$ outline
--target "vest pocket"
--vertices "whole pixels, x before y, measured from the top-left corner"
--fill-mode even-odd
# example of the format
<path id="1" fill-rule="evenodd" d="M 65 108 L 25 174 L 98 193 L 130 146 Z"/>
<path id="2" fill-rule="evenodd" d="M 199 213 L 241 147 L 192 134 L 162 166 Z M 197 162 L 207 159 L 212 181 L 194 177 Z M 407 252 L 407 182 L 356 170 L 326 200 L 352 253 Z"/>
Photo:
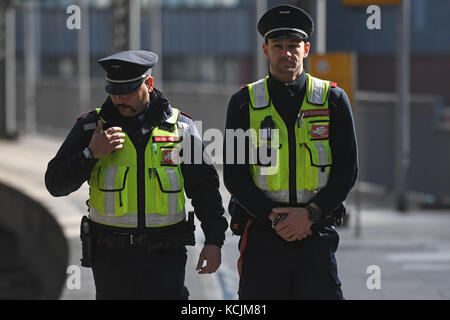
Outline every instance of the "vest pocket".
<path id="1" fill-rule="evenodd" d="M 179 167 L 169 167 L 165 168 L 161 167 L 156 169 L 156 173 L 161 191 L 165 193 L 177 193 L 183 191 L 183 185 L 180 171 Z"/>
<path id="2" fill-rule="evenodd" d="M 331 166 L 332 163 L 331 158 L 331 152 L 330 147 L 328 141 L 327 142 L 323 141 L 319 141 L 317 142 L 312 142 L 304 144 L 308 151 L 310 156 L 310 162 L 312 166 L 319 167 L 326 167 Z"/>
<path id="3" fill-rule="evenodd" d="M 125 187 L 127 174 L 130 167 L 99 167 L 97 175 L 98 179 L 98 190 L 105 192 L 111 192 L 122 191 Z"/>
<path id="4" fill-rule="evenodd" d="M 184 182 L 180 167 L 160 167 L 151 169 L 155 174 L 158 182 L 155 188 L 156 194 L 153 195 L 156 207 L 154 212 L 166 215 L 175 215 L 184 209 Z"/>
<path id="5" fill-rule="evenodd" d="M 254 164 L 261 167 L 277 167 L 279 162 L 279 155 L 282 145 L 280 144 L 278 148 L 274 148 L 272 145 L 268 144 L 260 144 L 258 147 L 253 149 L 254 154 L 252 158 L 256 160 Z"/>
<path id="6" fill-rule="evenodd" d="M 117 215 L 126 210 L 127 199 L 126 190 L 125 192 L 126 183 L 129 167 L 119 167 L 111 166 L 109 167 L 99 167 L 97 174 L 97 187 L 103 196 L 103 210 L 105 215 Z"/>
<path id="7" fill-rule="evenodd" d="M 306 143 L 304 145 L 306 149 L 309 154 L 310 162 L 310 168 L 308 168 L 308 163 L 306 163 L 306 172 L 310 172 L 306 180 L 307 182 L 307 190 L 315 190 L 323 188 L 327 184 L 330 171 L 330 168 L 332 163 L 330 147 L 328 141 L 323 140 L 314 142 Z"/>
<path id="8" fill-rule="evenodd" d="M 252 166 L 253 178 L 258 188 L 264 191 L 279 190 L 281 187 L 282 181 L 281 183 L 282 176 L 279 171 L 281 162 L 280 158 L 281 154 L 280 150 L 282 146 L 281 144 L 278 149 L 264 144 L 253 150 L 255 162 Z"/>

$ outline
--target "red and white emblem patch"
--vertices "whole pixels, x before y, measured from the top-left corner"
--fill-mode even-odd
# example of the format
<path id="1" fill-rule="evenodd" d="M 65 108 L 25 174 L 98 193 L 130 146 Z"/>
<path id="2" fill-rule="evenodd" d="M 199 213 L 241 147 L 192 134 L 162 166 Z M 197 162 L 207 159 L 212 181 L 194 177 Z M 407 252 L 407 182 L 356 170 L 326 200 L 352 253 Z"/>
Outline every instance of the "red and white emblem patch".
<path id="1" fill-rule="evenodd" d="M 328 138 L 329 134 L 329 128 L 328 124 L 321 124 L 319 125 L 312 125 L 311 128 L 311 139 L 324 139 Z"/>
<path id="2" fill-rule="evenodd" d="M 325 116 L 329 116 L 330 114 L 329 109 L 314 109 L 310 110 L 302 111 L 302 118 L 317 117 Z"/>
<path id="3" fill-rule="evenodd" d="M 162 150 L 162 160 L 163 164 L 168 165 L 178 165 L 179 163 L 179 156 L 178 149 L 165 149 L 167 150 Z"/>
<path id="4" fill-rule="evenodd" d="M 179 137 L 173 136 L 154 136 L 153 139 L 154 142 L 179 142 Z"/>

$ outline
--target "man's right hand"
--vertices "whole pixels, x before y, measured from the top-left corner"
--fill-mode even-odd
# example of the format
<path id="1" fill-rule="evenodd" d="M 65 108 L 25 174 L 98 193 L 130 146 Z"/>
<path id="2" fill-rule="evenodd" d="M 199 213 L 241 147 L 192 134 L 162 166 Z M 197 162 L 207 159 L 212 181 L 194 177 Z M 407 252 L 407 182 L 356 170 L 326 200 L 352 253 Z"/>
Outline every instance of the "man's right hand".
<path id="1" fill-rule="evenodd" d="M 93 134 L 90 142 L 88 147 L 91 152 L 93 157 L 97 159 L 102 157 L 116 150 L 123 148 L 125 134 L 120 132 L 123 129 L 119 127 L 111 127 L 106 130 L 102 132 L 103 124 L 104 122 L 100 121 L 96 128 Z"/>

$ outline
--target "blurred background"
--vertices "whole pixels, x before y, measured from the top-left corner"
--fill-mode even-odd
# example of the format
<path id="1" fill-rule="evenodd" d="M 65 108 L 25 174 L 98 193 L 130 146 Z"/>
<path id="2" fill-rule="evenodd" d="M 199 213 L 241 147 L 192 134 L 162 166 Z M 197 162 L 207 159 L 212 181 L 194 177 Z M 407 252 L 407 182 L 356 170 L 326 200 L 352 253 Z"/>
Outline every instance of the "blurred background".
<path id="1" fill-rule="evenodd" d="M 0 297 L 24 297 L 19 294 L 9 294 L 33 277 L 34 289 L 22 289 L 32 298 L 93 299 L 92 275 L 89 269 L 81 269 L 81 289 L 68 288 L 67 279 L 78 274 L 68 272 L 64 266 L 79 265 L 79 221 L 86 210 L 87 186 L 65 199 L 53 199 L 46 193 L 43 176 L 47 165 L 78 116 L 101 105 L 106 98 L 104 73 L 96 61 L 115 52 L 131 49 L 151 50 L 158 54 L 160 61 L 154 71 L 156 87 L 164 91 L 172 104 L 202 121 L 202 131 L 212 128 L 224 129 L 228 100 L 241 86 L 265 76 L 268 69 L 261 50 L 262 40 L 256 29 L 257 21 L 266 10 L 280 4 L 292 4 L 308 10 L 315 22 L 315 32 L 311 40 L 312 53 L 305 68 L 317 77 L 335 81 L 350 95 L 359 147 L 360 174 L 358 183 L 347 202 L 349 214 L 341 230 L 342 239 L 338 259 L 344 294 L 347 298 L 380 299 L 450 299 L 450 237 L 447 230 L 450 225 L 450 92 L 447 87 L 450 70 L 450 2 L 445 0 L 305 0 L 291 1 L 257 0 L 1 0 L 0 5 L 0 173 L 0 205 L 3 248 L 10 253 L 0 263 Z M 188 276 L 192 299 L 235 299 L 238 281 L 235 266 L 238 239 L 230 233 L 223 251 L 224 263 L 216 275 L 201 278 L 192 271 Z M 54 258 L 59 276 L 52 280 L 60 290 L 45 288 L 42 284 L 54 271 L 48 265 L 36 272 L 36 261 Z M 369 265 L 380 266 L 384 286 L 370 290 L 367 282 Z M 29 245 L 41 242 L 47 254 L 45 259 L 31 259 Z M 223 205 L 228 205 L 229 196 L 222 184 Z M 50 237 L 46 241 L 36 240 L 42 232 Z M 30 212 L 42 218 L 29 221 Z M 55 248 L 55 241 L 65 244 Z M 10 243 L 20 243 L 15 250 Z M 37 232 L 30 232 L 30 223 Z"/>

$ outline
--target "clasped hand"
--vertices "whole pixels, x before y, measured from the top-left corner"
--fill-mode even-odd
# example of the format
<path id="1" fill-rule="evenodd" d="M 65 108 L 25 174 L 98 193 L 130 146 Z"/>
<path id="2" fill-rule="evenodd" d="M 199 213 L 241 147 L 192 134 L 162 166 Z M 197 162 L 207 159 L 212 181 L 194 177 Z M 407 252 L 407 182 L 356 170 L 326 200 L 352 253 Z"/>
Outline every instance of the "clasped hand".
<path id="1" fill-rule="evenodd" d="M 112 152 L 123 148 L 125 134 L 120 132 L 123 129 L 119 127 L 111 127 L 102 132 L 103 124 L 101 120 L 93 133 L 90 143 L 88 147 L 92 154 L 94 158 L 98 159 Z"/>
<path id="2" fill-rule="evenodd" d="M 280 208 L 276 208 L 272 209 L 272 212 L 269 217 L 272 221 L 279 214 L 287 214 L 286 218 L 278 223 L 274 228 L 278 235 L 285 240 L 290 242 L 303 239 L 307 237 L 312 234 L 311 225 L 312 227 L 312 222 L 309 218 L 309 213 L 307 209 L 300 207 L 284 207 Z"/>

